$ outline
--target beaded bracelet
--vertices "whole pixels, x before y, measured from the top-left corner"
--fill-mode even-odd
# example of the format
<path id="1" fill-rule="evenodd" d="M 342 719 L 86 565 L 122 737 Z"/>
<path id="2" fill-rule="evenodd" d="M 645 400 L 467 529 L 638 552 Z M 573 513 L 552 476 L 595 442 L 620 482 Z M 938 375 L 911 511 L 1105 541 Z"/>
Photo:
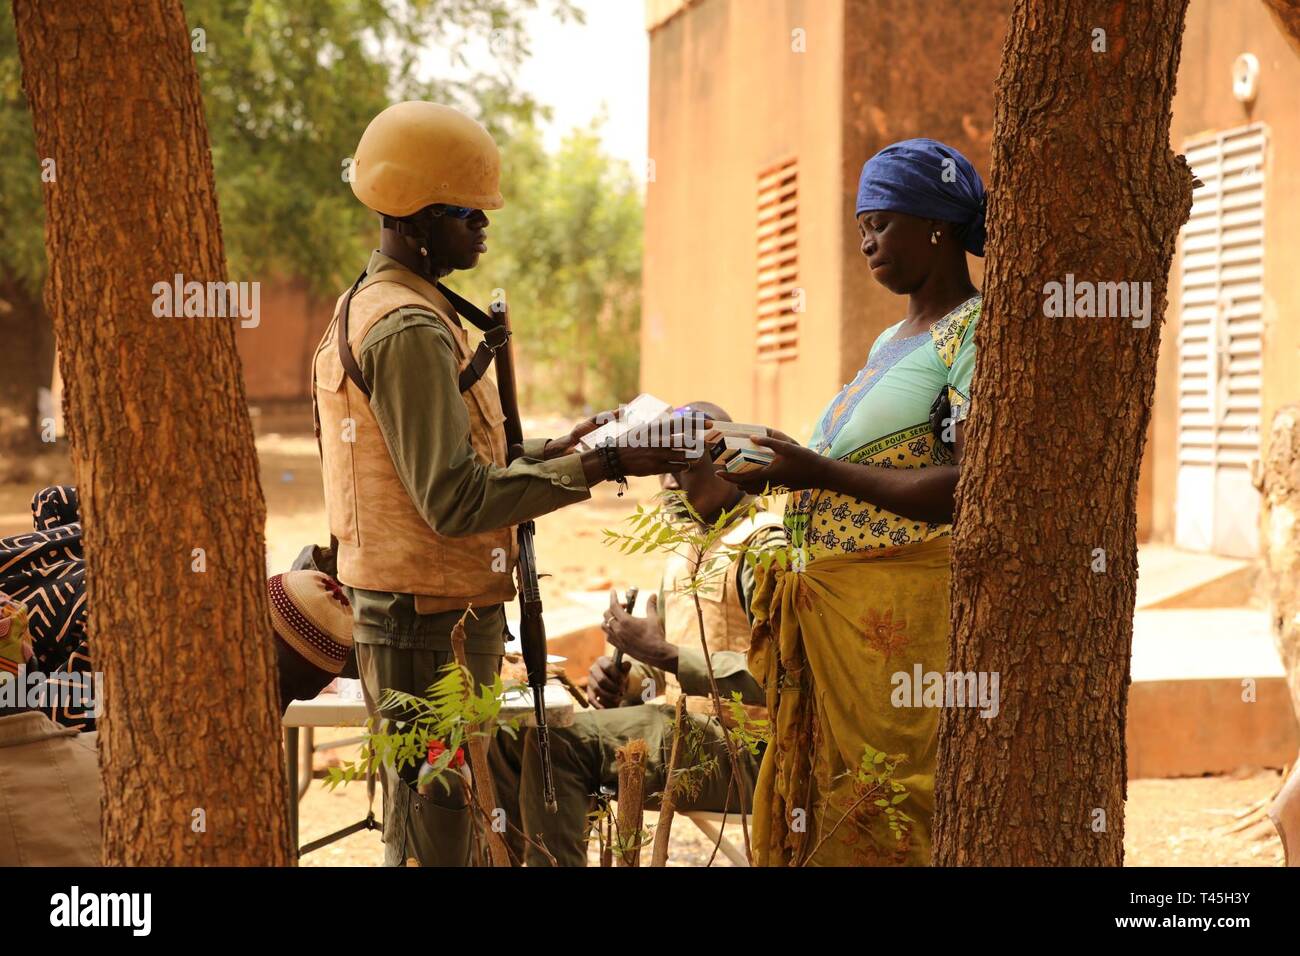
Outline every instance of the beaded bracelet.
<path id="1" fill-rule="evenodd" d="M 622 497 L 627 487 L 626 477 L 623 475 L 617 446 L 611 443 L 598 446 L 601 453 L 607 479 L 616 482 L 619 486 L 618 496 Z"/>

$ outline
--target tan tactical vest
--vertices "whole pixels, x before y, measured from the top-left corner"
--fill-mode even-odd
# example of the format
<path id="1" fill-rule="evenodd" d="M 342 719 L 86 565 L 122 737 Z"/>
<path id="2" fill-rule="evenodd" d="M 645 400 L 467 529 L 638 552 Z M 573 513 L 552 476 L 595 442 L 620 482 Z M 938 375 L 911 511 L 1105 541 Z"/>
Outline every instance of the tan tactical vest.
<path id="1" fill-rule="evenodd" d="M 416 612 L 429 613 L 505 602 L 516 594 L 512 574 L 518 551 L 513 527 L 456 538 L 440 536 L 423 519 L 403 487 L 369 402 L 346 374 L 337 349 L 337 324 L 342 298 L 314 356 L 313 393 L 321 430 L 321 451 L 329 531 L 338 539 L 338 578 L 344 584 L 363 589 L 416 595 Z M 433 285 L 406 269 L 389 269 L 369 277 L 352 297 L 348 327 L 348 339 L 355 356 L 373 325 L 396 310 L 409 306 L 432 313 L 451 330 L 460 369 L 468 364 L 472 354 L 465 331 L 449 302 Z M 502 411 L 494 379 L 484 376 L 462 395 L 469 418 L 471 446 L 480 463 L 505 467 L 507 463 Z M 421 401 L 424 391 L 422 381 L 409 382 L 410 401 Z"/>
<path id="2" fill-rule="evenodd" d="M 782 525 L 781 515 L 761 511 L 733 525 L 697 562 L 689 561 L 685 556 L 673 555 L 666 565 L 663 578 L 663 617 L 666 641 L 678 646 L 700 647 L 699 625 L 694 602 L 690 594 L 679 590 L 689 583 L 694 564 L 708 572 L 711 558 L 726 546 L 727 551 L 746 544 L 763 529 Z M 704 584 L 698 592 L 704 625 L 706 642 L 710 652 L 727 651 L 747 652 L 750 644 L 751 627 L 737 589 L 738 559 L 732 559 L 724 569 L 711 575 L 706 573 Z M 712 700 L 690 697 L 687 702 L 689 712 L 713 714 Z M 680 695 L 680 687 L 673 675 L 668 675 L 665 700 L 673 704 Z M 754 717 L 765 717 L 765 708 L 747 705 L 745 709 Z"/>

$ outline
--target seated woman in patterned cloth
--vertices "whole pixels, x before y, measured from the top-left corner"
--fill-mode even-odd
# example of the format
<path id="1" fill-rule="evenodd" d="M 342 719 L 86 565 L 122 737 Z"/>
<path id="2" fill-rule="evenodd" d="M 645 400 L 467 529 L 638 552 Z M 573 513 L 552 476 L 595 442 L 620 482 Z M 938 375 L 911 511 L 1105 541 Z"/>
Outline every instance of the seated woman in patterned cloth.
<path id="1" fill-rule="evenodd" d="M 88 699 L 85 693 L 70 693 L 75 686 L 78 691 L 93 691 L 95 687 L 86 632 L 85 566 L 77 490 L 71 486 L 49 486 L 36 493 L 32 499 L 33 531 L 0 538 L 0 591 L 25 606 L 34 657 L 27 666 L 48 676 L 49 689 L 45 714 L 60 725 L 84 732 L 94 731 L 100 702 Z"/>
<path id="2" fill-rule="evenodd" d="M 58 725 L 87 733 L 95 731 L 102 704 L 86 633 L 87 604 L 85 559 L 77 489 L 71 486 L 49 486 L 38 492 L 32 499 L 33 531 L 0 538 L 0 602 L 22 605 L 22 629 L 28 638 L 23 656 L 0 649 L 0 679 L 16 673 L 18 666 L 43 675 L 46 686 L 41 711 Z M 281 712 L 295 699 L 309 700 L 341 673 L 352 654 L 351 608 L 335 580 L 323 573 L 301 568 L 302 557 L 292 571 L 268 579 L 271 608 L 271 633 L 275 633 Z M 4 623 L 6 603 L 0 603 L 0 642 L 5 638 Z"/>
<path id="3" fill-rule="evenodd" d="M 755 440 L 775 451 L 775 460 L 764 469 L 731 479 L 753 493 L 769 485 L 790 489 L 784 519 L 794 564 L 762 574 L 755 586 L 751 672 L 763 681 L 774 726 L 755 793 L 754 852 L 759 865 L 884 865 L 929 863 L 938 716 L 935 707 L 894 706 L 894 674 L 945 672 L 949 624 L 949 538 L 975 359 L 974 330 L 981 308 L 980 294 L 971 281 L 965 254 L 983 255 L 985 194 L 979 175 L 961 153 L 934 140 L 916 139 L 890 145 L 864 164 L 855 210 L 863 252 L 874 279 L 894 294 L 908 296 L 905 318 L 880 333 L 857 376 L 827 405 L 807 448 L 770 429 L 771 438 Z M 874 752 L 902 757 L 886 782 L 870 780 L 892 762 L 874 762 Z"/>

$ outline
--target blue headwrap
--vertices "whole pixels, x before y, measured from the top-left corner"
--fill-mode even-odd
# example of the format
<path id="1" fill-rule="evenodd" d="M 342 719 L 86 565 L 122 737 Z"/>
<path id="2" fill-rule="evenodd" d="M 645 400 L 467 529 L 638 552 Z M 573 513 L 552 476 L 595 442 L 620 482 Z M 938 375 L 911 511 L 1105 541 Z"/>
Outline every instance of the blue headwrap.
<path id="1" fill-rule="evenodd" d="M 961 227 L 959 234 L 965 248 L 976 256 L 984 256 L 986 193 L 980 176 L 968 160 L 956 149 L 931 139 L 918 138 L 898 142 L 883 149 L 865 163 L 861 173 L 855 215 L 868 211 L 895 211 L 919 217 L 955 223 Z"/>

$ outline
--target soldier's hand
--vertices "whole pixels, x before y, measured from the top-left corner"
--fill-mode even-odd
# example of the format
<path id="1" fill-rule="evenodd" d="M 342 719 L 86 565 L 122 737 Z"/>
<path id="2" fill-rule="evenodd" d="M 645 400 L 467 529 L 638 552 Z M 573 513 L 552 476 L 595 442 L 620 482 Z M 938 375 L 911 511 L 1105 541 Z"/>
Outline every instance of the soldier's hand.
<path id="1" fill-rule="evenodd" d="M 704 437 L 711 423 L 700 413 L 663 418 L 630 432 L 618 446 L 619 463 L 625 475 L 634 476 L 658 475 L 687 468 L 704 454 Z"/>
<path id="2" fill-rule="evenodd" d="M 551 459 L 572 453 L 578 441 L 605 422 L 613 420 L 615 412 L 606 411 L 590 417 L 574 425 L 568 434 L 548 441 L 545 447 L 544 454 L 544 459 Z"/>
<path id="3" fill-rule="evenodd" d="M 677 648 L 665 640 L 663 627 L 657 606 L 658 595 L 651 594 L 647 601 L 645 617 L 637 617 L 626 612 L 615 591 L 611 591 L 610 607 L 604 612 L 602 626 L 609 642 L 629 656 L 650 666 L 676 673 L 677 669 Z"/>
<path id="4" fill-rule="evenodd" d="M 589 672 L 587 689 L 589 700 L 595 709 L 616 708 L 623 698 L 627 685 L 628 673 L 631 668 L 631 662 L 625 659 L 617 669 L 611 656 L 600 656 L 593 664 Z"/>

